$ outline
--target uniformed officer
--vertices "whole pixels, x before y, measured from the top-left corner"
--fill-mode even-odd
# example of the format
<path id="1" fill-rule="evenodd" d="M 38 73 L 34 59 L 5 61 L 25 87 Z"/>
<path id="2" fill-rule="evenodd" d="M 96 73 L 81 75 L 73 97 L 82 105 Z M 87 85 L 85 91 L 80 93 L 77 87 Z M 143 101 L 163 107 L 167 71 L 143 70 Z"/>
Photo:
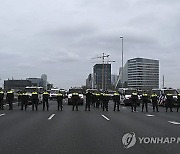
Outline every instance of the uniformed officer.
<path id="1" fill-rule="evenodd" d="M 43 112 L 45 109 L 45 105 L 47 109 L 48 112 L 49 108 L 49 102 L 48 101 L 49 97 L 49 93 L 46 91 L 44 91 L 43 94 Z"/>
<path id="2" fill-rule="evenodd" d="M 38 93 L 39 92 L 35 91 L 33 92 L 32 93 L 31 99 L 32 103 L 32 109 L 33 111 L 35 106 L 37 112 L 38 108 L 38 104 L 39 100 L 38 97 Z"/>
<path id="3" fill-rule="evenodd" d="M 26 91 L 23 91 L 21 98 L 21 110 L 23 110 L 24 106 L 26 111 L 28 103 L 29 99 L 29 96 Z"/>
<path id="4" fill-rule="evenodd" d="M 116 106 L 118 111 L 120 111 L 120 96 L 118 92 L 115 92 L 112 98 L 114 102 L 114 110 L 112 111 L 115 111 L 116 110 Z"/>
<path id="5" fill-rule="evenodd" d="M 13 110 L 13 103 L 12 105 L 14 98 L 14 92 L 12 90 L 8 90 L 6 97 L 6 99 L 9 105 L 9 110 Z"/>
<path id="6" fill-rule="evenodd" d="M 158 107 L 158 97 L 156 93 L 154 92 L 151 96 L 152 103 L 153 107 L 153 112 L 155 112 L 155 107 L 156 109 L 156 111 L 159 112 Z"/>
<path id="7" fill-rule="evenodd" d="M 0 89 L 0 109 L 3 110 L 4 110 L 3 97 L 4 99 L 4 93 L 2 89 Z"/>
<path id="8" fill-rule="evenodd" d="M 169 107 L 170 108 L 170 112 L 174 112 L 172 110 L 173 101 L 173 97 L 171 93 L 168 93 L 166 96 L 166 113 Z"/>
<path id="9" fill-rule="evenodd" d="M 87 111 L 87 108 L 90 112 L 90 107 L 92 100 L 93 94 L 92 93 L 88 91 L 86 94 L 86 98 L 85 111 Z"/>
<path id="10" fill-rule="evenodd" d="M 177 113 L 179 111 L 180 105 L 180 93 L 178 93 L 177 98 Z"/>
<path id="11" fill-rule="evenodd" d="M 100 104 L 100 93 L 96 92 L 95 95 L 96 108 L 99 108 Z"/>
<path id="12" fill-rule="evenodd" d="M 149 98 L 147 92 L 145 91 L 142 95 L 141 99 L 142 101 L 142 113 L 144 109 L 144 105 L 146 109 L 146 112 L 148 112 L 148 104 Z"/>
<path id="13" fill-rule="evenodd" d="M 136 91 L 134 91 L 131 95 L 131 110 L 132 112 L 136 111 L 137 104 L 138 100 L 138 95 Z"/>
<path id="14" fill-rule="evenodd" d="M 74 107 L 76 107 L 76 111 L 78 111 L 78 104 L 80 97 L 79 99 L 79 94 L 77 93 L 73 93 L 72 96 L 72 102 L 73 104 L 72 111 L 74 111 Z"/>
<path id="15" fill-rule="evenodd" d="M 104 93 L 103 98 L 103 112 L 104 110 L 108 111 L 108 109 L 109 97 L 107 93 Z"/>
<path id="16" fill-rule="evenodd" d="M 57 95 L 57 107 L 59 111 L 60 107 L 62 112 L 63 107 L 63 94 L 59 91 Z"/>

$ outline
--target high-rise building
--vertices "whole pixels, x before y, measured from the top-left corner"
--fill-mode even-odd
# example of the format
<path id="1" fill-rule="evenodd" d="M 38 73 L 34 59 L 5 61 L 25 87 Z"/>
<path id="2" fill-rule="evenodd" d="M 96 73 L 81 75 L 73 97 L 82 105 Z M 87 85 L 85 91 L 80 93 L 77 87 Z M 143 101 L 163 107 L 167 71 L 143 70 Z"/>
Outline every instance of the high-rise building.
<path id="1" fill-rule="evenodd" d="M 89 88 L 93 88 L 93 75 L 91 74 L 89 74 L 87 79 L 86 80 L 86 87 Z"/>
<path id="2" fill-rule="evenodd" d="M 42 74 L 41 77 L 41 78 L 43 81 L 43 86 L 46 91 L 47 89 L 47 75 L 46 74 Z"/>
<path id="3" fill-rule="evenodd" d="M 111 86 L 111 64 L 95 64 L 93 68 L 93 78 L 94 76 L 93 80 L 94 78 L 93 83 L 93 87 L 97 89 L 101 89 L 105 90 L 110 88 Z"/>
<path id="4" fill-rule="evenodd" d="M 159 60 L 148 59 L 144 58 L 134 58 L 128 60 L 123 68 L 123 85 L 125 85 L 128 87 L 142 89 L 147 89 L 159 88 Z M 122 82 L 122 70 L 119 77 L 120 77 L 119 83 L 120 82 Z"/>

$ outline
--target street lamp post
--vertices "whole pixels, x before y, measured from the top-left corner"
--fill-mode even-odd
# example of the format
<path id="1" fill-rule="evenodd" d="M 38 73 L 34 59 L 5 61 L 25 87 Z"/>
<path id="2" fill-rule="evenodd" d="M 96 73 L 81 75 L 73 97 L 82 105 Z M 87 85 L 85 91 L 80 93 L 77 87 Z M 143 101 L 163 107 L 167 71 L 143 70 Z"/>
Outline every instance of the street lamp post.
<path id="1" fill-rule="evenodd" d="M 122 89 L 123 87 L 123 37 L 121 35 L 120 39 L 122 40 L 122 71 L 121 69 L 122 73 Z"/>

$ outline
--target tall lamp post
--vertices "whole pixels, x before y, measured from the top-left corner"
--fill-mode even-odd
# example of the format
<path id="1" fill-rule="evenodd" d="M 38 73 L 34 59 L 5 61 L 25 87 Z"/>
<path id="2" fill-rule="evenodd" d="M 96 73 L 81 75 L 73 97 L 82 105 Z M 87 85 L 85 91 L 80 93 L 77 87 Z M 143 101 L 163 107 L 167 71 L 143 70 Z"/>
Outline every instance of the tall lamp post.
<path id="1" fill-rule="evenodd" d="M 123 87 L 123 37 L 121 35 L 120 39 L 122 40 L 122 71 L 121 69 L 122 73 L 122 89 Z"/>

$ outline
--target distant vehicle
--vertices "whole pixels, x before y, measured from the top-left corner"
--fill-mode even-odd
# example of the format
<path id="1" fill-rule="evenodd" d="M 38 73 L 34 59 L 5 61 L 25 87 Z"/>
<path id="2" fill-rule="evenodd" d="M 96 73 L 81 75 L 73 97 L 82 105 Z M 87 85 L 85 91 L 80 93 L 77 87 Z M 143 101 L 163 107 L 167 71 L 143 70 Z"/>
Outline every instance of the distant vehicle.
<path id="1" fill-rule="evenodd" d="M 30 86 L 32 87 L 27 86 L 26 88 L 25 86 L 25 91 L 26 91 L 30 98 L 29 102 L 30 101 L 31 102 L 32 91 L 33 92 L 35 91 L 39 93 L 38 94 L 39 103 L 42 103 L 42 94 L 44 90 L 44 88 L 42 87 Z"/>
<path id="2" fill-rule="evenodd" d="M 168 89 L 165 88 L 161 89 L 161 90 L 158 103 L 159 105 L 164 106 L 166 105 L 166 98 L 167 100 L 166 95 L 169 94 L 167 93 L 172 94 L 173 98 L 173 105 L 176 106 L 177 104 L 177 99 L 178 91 L 176 89 L 170 88 L 166 88 Z"/>
<path id="3" fill-rule="evenodd" d="M 56 99 L 58 93 L 60 89 L 58 88 L 52 88 L 50 91 L 50 98 L 49 96 L 50 100 Z"/>
<path id="4" fill-rule="evenodd" d="M 97 93 L 99 91 L 96 89 L 88 89 L 87 88 L 86 93 L 91 92 L 93 95 L 93 93 Z"/>
<path id="5" fill-rule="evenodd" d="M 78 93 L 79 95 L 80 100 L 79 100 L 78 104 L 81 105 L 83 105 L 84 100 L 83 89 L 82 88 L 74 87 L 75 88 L 70 88 L 68 94 L 68 105 L 72 105 L 73 104 L 72 99 L 72 94 L 74 93 Z"/>
<path id="6" fill-rule="evenodd" d="M 131 96 L 134 91 L 138 92 L 136 91 L 138 90 L 131 88 L 123 88 L 119 90 L 121 103 L 122 104 L 126 106 L 129 105 L 131 105 Z M 140 96 L 138 94 L 138 98 L 140 101 Z M 137 105 L 140 105 L 140 102 L 139 100 Z"/>

